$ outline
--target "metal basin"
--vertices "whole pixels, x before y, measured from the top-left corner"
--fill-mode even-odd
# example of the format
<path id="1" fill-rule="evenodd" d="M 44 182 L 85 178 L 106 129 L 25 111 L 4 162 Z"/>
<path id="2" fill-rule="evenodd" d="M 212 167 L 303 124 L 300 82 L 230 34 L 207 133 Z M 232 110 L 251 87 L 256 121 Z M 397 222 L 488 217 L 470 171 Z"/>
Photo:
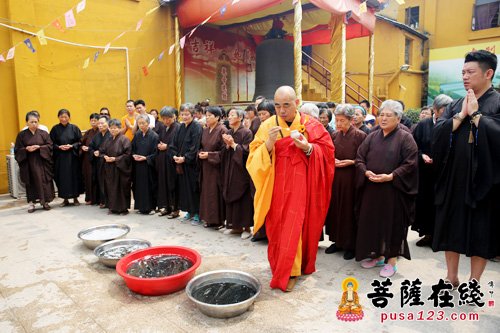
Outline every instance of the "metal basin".
<path id="1" fill-rule="evenodd" d="M 186 293 L 188 297 L 198 308 L 201 312 L 208 316 L 218 318 L 229 318 L 237 316 L 247 311 L 261 292 L 261 285 L 258 279 L 250 274 L 241 271 L 231 270 L 218 270 L 201 274 L 192 279 L 188 284 L 186 288 Z M 232 304 L 218 305 L 205 303 L 198 300 L 193 297 L 193 293 L 198 289 L 209 284 L 218 282 L 234 282 L 246 285 L 256 290 L 255 295 L 241 302 Z"/>
<path id="2" fill-rule="evenodd" d="M 94 253 L 97 257 L 100 262 L 106 266 L 114 268 L 119 260 L 126 255 L 135 251 L 142 249 L 151 247 L 151 243 L 149 241 L 140 239 L 117 239 L 104 243 L 100 245 L 94 249 Z M 138 248 L 132 251 L 123 251 L 124 253 L 119 255 L 112 258 L 105 256 L 105 252 L 113 249 L 117 249 L 123 247 L 131 247 L 133 246 Z"/>
<path id="3" fill-rule="evenodd" d="M 78 233 L 78 237 L 82 240 L 85 246 L 92 250 L 98 246 L 109 241 L 116 239 L 122 238 L 129 233 L 130 229 L 127 225 L 121 224 L 108 224 L 106 225 L 101 225 L 88 228 L 83 230 Z"/>

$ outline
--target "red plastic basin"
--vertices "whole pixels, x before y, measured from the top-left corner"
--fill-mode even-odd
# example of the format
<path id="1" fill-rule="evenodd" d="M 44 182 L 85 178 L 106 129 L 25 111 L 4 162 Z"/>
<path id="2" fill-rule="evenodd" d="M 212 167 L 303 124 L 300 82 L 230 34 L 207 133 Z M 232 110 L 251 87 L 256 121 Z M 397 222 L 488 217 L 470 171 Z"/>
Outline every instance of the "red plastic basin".
<path id="1" fill-rule="evenodd" d="M 119 260 L 116 266 L 116 271 L 124 280 L 128 288 L 133 291 L 142 295 L 153 296 L 163 295 L 175 292 L 184 289 L 187 284 L 194 275 L 196 270 L 201 265 L 201 255 L 196 251 L 189 248 L 177 246 L 156 246 L 133 252 Z M 186 258 L 193 262 L 193 266 L 186 270 L 178 274 L 159 278 L 139 278 L 126 273 L 130 264 L 134 261 L 150 255 L 178 255 Z"/>

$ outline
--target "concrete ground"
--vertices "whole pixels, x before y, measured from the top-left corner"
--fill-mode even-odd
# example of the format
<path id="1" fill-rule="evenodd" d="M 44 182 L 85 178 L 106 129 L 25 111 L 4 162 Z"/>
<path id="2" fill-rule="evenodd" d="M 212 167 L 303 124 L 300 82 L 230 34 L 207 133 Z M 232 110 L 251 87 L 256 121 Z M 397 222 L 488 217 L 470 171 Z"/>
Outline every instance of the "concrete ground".
<path id="1" fill-rule="evenodd" d="M 57 199 L 50 212 L 38 210 L 32 214 L 27 214 L 25 202 L 4 196 L 0 198 L 0 313 L 0 332 L 232 332 L 424 332 L 500 332 L 500 303 L 493 307 L 458 306 L 458 293 L 454 292 L 455 308 L 443 311 L 445 319 L 455 312 L 469 316 L 477 313 L 480 320 L 437 320 L 438 312 L 427 298 L 431 292 L 430 286 L 446 275 L 444 253 L 434 253 L 428 248 L 419 248 L 414 245 L 419 236 L 411 231 L 409 238 L 412 261 L 401 260 L 390 291 L 394 294 L 386 309 L 376 308 L 366 296 L 374 290 L 370 284 L 374 278 L 379 280 L 378 269 L 364 270 L 354 260 L 345 261 L 340 254 L 324 254 L 329 242 L 322 242 L 318 251 L 317 273 L 300 279 L 292 294 L 269 289 L 270 273 L 266 252 L 266 244 L 242 240 L 236 236 L 226 236 L 218 232 L 160 217 L 138 215 L 132 212 L 127 216 L 107 216 L 105 210 L 87 206 L 59 208 Z M 81 229 L 105 223 L 123 223 L 132 227 L 128 237 L 148 239 L 154 245 L 181 245 L 196 249 L 202 256 L 202 263 L 197 273 L 220 269 L 236 269 L 251 273 L 261 281 L 263 288 L 251 311 L 235 318 L 225 320 L 209 318 L 199 312 L 182 291 L 169 295 L 157 297 L 145 297 L 129 291 L 121 278 L 114 270 L 102 266 L 91 251 L 84 247 L 76 235 Z M 341 283 L 347 276 L 354 276 L 360 283 L 358 292 L 365 317 L 358 323 L 339 322 L 335 314 L 342 295 Z M 481 286 L 486 301 L 490 299 L 500 302 L 500 263 L 489 261 Z M 403 280 L 422 280 L 422 298 L 425 306 L 408 308 L 400 306 L 400 287 Z M 392 313 L 417 314 L 420 310 L 424 319 L 430 316 L 433 320 L 397 320 L 381 322 L 381 315 Z M 466 281 L 470 262 L 464 258 L 460 270 L 460 279 Z M 488 281 L 494 281 L 494 288 L 487 285 Z"/>

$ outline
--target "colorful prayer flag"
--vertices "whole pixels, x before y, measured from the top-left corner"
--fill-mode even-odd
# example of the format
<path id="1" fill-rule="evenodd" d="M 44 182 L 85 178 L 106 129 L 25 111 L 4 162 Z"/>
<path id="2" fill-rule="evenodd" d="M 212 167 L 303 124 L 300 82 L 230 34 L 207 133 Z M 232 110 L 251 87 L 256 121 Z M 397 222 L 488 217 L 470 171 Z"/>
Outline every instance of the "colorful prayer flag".
<path id="1" fill-rule="evenodd" d="M 24 40 L 24 44 L 33 52 L 31 53 L 35 53 L 36 51 L 33 46 L 31 41 L 30 38 L 28 38 Z"/>
<path id="2" fill-rule="evenodd" d="M 169 55 L 171 55 L 175 47 L 175 43 L 173 44 L 169 47 Z"/>
<path id="3" fill-rule="evenodd" d="M 110 47 L 110 43 L 107 43 L 109 44 L 105 44 L 107 45 L 105 46 L 103 54 L 106 54 L 108 51 Z"/>
<path id="4" fill-rule="evenodd" d="M 162 51 L 158 57 L 158 61 L 161 61 L 163 59 L 164 53 L 166 51 Z"/>
<path id="5" fill-rule="evenodd" d="M 367 12 L 367 2 L 366 1 L 362 2 L 359 6 L 359 13 L 362 14 Z"/>
<path id="6" fill-rule="evenodd" d="M 39 31 L 38 30 L 37 34 L 36 34 L 39 41 L 40 45 L 47 45 L 47 40 L 43 29 Z"/>
<path id="7" fill-rule="evenodd" d="M 349 19 L 352 17 L 352 11 L 349 11 L 345 13 L 344 18 L 344 23 L 347 24 L 348 24 Z"/>
<path id="8" fill-rule="evenodd" d="M 223 16 L 227 10 L 227 8 L 225 4 L 219 11 L 221 16 Z"/>
<path id="9" fill-rule="evenodd" d="M 405 3 L 405 1 L 403 0 L 396 0 L 396 2 L 400 5 L 406 4 Z"/>
<path id="10" fill-rule="evenodd" d="M 97 51 L 94 55 L 94 60 L 93 60 L 95 63 L 99 55 L 99 51 Z"/>
<path id="11" fill-rule="evenodd" d="M 86 0 L 83 0 L 78 3 L 76 8 L 76 12 L 79 13 L 85 9 L 86 5 Z"/>
<path id="12" fill-rule="evenodd" d="M 231 6 L 232 5 L 233 5 L 239 2 L 241 0 L 232 0 Z"/>
<path id="13" fill-rule="evenodd" d="M 196 27 L 192 29 L 188 37 L 190 38 L 195 31 L 196 31 L 197 27 Z"/>
<path id="14" fill-rule="evenodd" d="M 72 9 L 71 9 L 65 13 L 65 17 L 66 27 L 69 28 L 76 26 L 76 20 Z"/>
<path id="15" fill-rule="evenodd" d="M 90 59 L 88 58 L 85 59 L 85 60 L 82 68 L 84 69 L 88 68 Z"/>
<path id="16" fill-rule="evenodd" d="M 3 55 L 0 54 L 0 62 L 6 62 L 6 61 Z"/>
<path id="17" fill-rule="evenodd" d="M 150 15 L 151 14 L 159 8 L 161 7 L 159 6 L 156 7 L 151 9 L 147 12 L 146 11 L 146 16 Z"/>
<path id="18" fill-rule="evenodd" d="M 13 48 L 9 49 L 8 54 L 7 52 L 6 60 L 10 60 L 10 59 L 14 58 L 15 52 L 15 47 L 11 47 Z"/>
<path id="19" fill-rule="evenodd" d="M 148 64 L 148 68 L 151 67 L 152 64 L 154 63 L 155 59 L 154 57 Z"/>
<path id="20" fill-rule="evenodd" d="M 142 69 L 145 76 L 147 76 L 149 74 L 148 69 L 146 66 L 143 66 Z"/>
<path id="21" fill-rule="evenodd" d="M 136 27 L 136 31 L 137 31 L 141 28 L 143 20 L 141 18 L 137 23 Z"/>
<path id="22" fill-rule="evenodd" d="M 181 49 L 183 49 L 185 44 L 186 36 L 183 36 L 180 40 L 179 42 L 180 44 Z"/>
<path id="23" fill-rule="evenodd" d="M 52 25 L 60 31 L 63 32 L 65 31 L 63 27 L 58 19 L 57 19 L 52 22 Z"/>

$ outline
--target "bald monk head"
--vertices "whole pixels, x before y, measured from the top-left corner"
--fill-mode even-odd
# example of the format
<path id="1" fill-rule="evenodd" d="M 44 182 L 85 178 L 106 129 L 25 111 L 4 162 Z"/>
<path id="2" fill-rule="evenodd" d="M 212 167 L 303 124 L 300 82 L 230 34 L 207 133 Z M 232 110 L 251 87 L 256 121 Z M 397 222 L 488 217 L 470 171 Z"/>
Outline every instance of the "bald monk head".
<path id="1" fill-rule="evenodd" d="M 277 116 L 281 117 L 285 121 L 290 122 L 294 120 L 297 110 L 299 103 L 299 101 L 293 88 L 289 86 L 280 86 L 276 91 L 274 96 L 274 100 L 276 112 Z"/>

